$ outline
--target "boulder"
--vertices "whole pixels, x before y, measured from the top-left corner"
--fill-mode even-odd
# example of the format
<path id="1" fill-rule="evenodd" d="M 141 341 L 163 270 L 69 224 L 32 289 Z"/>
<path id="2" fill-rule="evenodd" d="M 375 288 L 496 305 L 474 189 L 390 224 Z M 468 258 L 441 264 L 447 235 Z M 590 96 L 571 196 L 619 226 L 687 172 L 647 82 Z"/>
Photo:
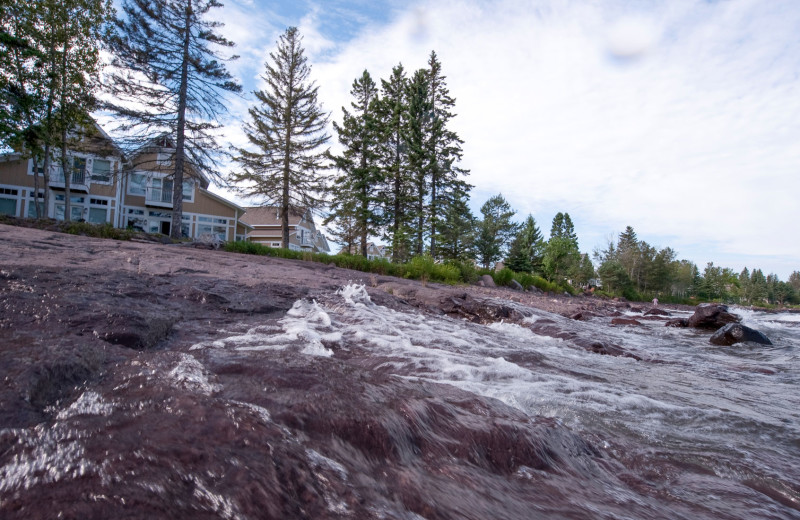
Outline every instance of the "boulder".
<path id="1" fill-rule="evenodd" d="M 716 345 L 728 346 L 742 342 L 750 342 L 767 345 L 772 345 L 771 341 L 761 332 L 746 326 L 739 323 L 729 323 L 718 330 L 711 336 L 709 343 Z"/>
<path id="2" fill-rule="evenodd" d="M 730 323 L 740 323 L 741 317 L 735 314 L 731 313 L 726 305 L 705 303 L 697 306 L 694 314 L 688 319 L 687 326 L 695 328 L 701 328 L 718 329 Z"/>
<path id="3" fill-rule="evenodd" d="M 641 322 L 637 321 L 636 319 L 630 318 L 614 318 L 610 321 L 612 325 L 633 326 L 642 326 Z"/>
<path id="4" fill-rule="evenodd" d="M 667 320 L 665 324 L 665 326 L 676 327 L 688 327 L 688 318 L 672 318 L 674 319 Z"/>
<path id="5" fill-rule="evenodd" d="M 516 280 L 514 279 L 513 278 L 509 284 L 509 287 L 515 290 L 522 291 L 524 291 L 524 287 Z"/>
<path id="6" fill-rule="evenodd" d="M 671 313 L 665 310 L 654 307 L 650 309 L 643 313 L 646 316 L 671 316 Z"/>
<path id="7" fill-rule="evenodd" d="M 496 285 L 491 275 L 486 274 L 481 277 L 481 281 L 483 282 L 483 286 L 488 287 L 496 287 Z"/>

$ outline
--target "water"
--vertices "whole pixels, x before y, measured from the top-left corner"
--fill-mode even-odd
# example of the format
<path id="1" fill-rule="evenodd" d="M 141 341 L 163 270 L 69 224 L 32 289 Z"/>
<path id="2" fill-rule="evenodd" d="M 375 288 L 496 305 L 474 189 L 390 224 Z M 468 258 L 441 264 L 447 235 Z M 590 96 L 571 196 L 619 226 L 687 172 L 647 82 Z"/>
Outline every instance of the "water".
<path id="1" fill-rule="evenodd" d="M 282 323 L 283 331 L 252 332 L 220 341 L 213 347 L 243 349 L 273 349 L 283 340 L 304 340 L 307 354 L 332 356 L 323 339 L 338 344 L 343 351 L 358 348 L 371 352 L 376 368 L 411 379 L 446 383 L 479 395 L 495 398 L 532 416 L 552 417 L 584 437 L 632 472 L 631 478 L 659 489 L 679 503 L 698 504 L 713 517 L 760 518 L 800 517 L 800 392 L 800 316 L 732 309 L 744 317 L 743 323 L 767 334 L 774 346 L 739 345 L 721 348 L 708 344 L 708 332 L 666 327 L 659 321 L 645 321 L 643 327 L 611 327 L 605 317 L 582 323 L 528 309 L 530 323 L 542 318 L 554 319 L 564 328 L 615 342 L 643 359 L 603 356 L 575 348 L 561 340 L 536 335 L 522 325 L 497 323 L 486 326 L 450 319 L 397 312 L 371 303 L 362 286 L 349 286 L 326 302 L 298 302 Z"/>
<path id="2" fill-rule="evenodd" d="M 362 285 L 350 285 L 315 300 L 300 300 L 282 317 L 219 331 L 214 338 L 182 349 L 149 352 L 119 363 L 101 382 L 51 410 L 52 421 L 31 427 L 0 430 L 0 514 L 15 511 L 20 518 L 57 511 L 80 517 L 88 506 L 96 515 L 110 517 L 122 512 L 181 518 L 677 518 L 800 519 L 800 315 L 731 309 L 772 340 L 773 346 L 711 346 L 708 332 L 662 326 L 664 321 L 642 321 L 642 327 L 612 327 L 608 317 L 579 322 L 515 304 L 524 321 L 484 325 L 414 312 L 400 312 L 373 303 Z M 641 358 L 605 356 L 589 352 L 568 341 L 536 335 L 527 327 L 545 318 L 561 329 L 617 345 Z M 510 472 L 487 466 L 483 443 L 511 452 L 518 426 L 522 431 L 520 457 L 529 455 L 523 441 L 533 439 L 551 459 L 540 469 L 500 456 L 499 466 L 511 464 Z M 450 385 L 470 395 L 496 399 L 513 408 L 522 419 L 446 393 Z"/>

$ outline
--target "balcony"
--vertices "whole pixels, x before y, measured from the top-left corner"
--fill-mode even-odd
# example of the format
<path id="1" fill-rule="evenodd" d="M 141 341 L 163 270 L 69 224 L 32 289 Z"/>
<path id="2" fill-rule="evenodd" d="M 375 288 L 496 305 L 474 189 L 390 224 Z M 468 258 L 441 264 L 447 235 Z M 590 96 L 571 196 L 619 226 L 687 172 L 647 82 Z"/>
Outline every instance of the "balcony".
<path id="1" fill-rule="evenodd" d="M 89 192 L 89 182 L 85 170 L 78 171 L 73 171 L 70 178 L 70 191 L 76 191 Z M 50 179 L 50 187 L 56 189 L 66 189 L 65 177 L 63 171 L 59 170 L 51 172 Z"/>
<path id="2" fill-rule="evenodd" d="M 156 207 L 169 208 L 173 207 L 172 199 L 173 193 L 172 187 L 168 187 L 164 188 L 160 187 L 147 187 L 146 191 L 145 202 L 147 206 L 152 206 Z"/>

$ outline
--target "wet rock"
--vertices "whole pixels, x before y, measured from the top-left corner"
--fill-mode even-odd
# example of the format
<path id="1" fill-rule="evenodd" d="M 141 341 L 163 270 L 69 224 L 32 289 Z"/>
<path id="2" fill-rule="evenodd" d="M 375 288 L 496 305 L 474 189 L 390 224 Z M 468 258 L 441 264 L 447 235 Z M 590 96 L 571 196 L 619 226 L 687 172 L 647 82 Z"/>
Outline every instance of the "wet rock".
<path id="1" fill-rule="evenodd" d="M 735 314 L 729 312 L 729 308 L 725 305 L 704 303 L 697 306 L 693 315 L 688 318 L 687 327 L 700 328 L 717 329 L 729 323 L 737 323 L 741 321 L 741 317 Z"/>
<path id="2" fill-rule="evenodd" d="M 632 318 L 614 318 L 611 320 L 611 324 L 617 326 L 641 326 L 642 323 Z"/>
<path id="3" fill-rule="evenodd" d="M 751 342 L 766 345 L 772 345 L 771 341 L 761 332 L 746 326 L 739 323 L 729 323 L 716 331 L 709 340 L 710 343 L 715 345 L 728 346 L 738 343 L 745 342 Z"/>
<path id="4" fill-rule="evenodd" d="M 688 327 L 688 318 L 673 318 L 665 322 L 665 326 L 674 327 L 678 327 L 683 328 Z"/>
<path id="5" fill-rule="evenodd" d="M 653 307 L 643 313 L 646 316 L 670 316 L 672 315 L 669 311 L 655 307 Z"/>
<path id="6" fill-rule="evenodd" d="M 141 314 L 132 312 L 111 315 L 95 329 L 98 337 L 110 343 L 120 345 L 130 349 L 141 350 L 153 348 L 170 334 L 173 326 L 178 318 L 174 316 L 165 316 L 158 314 Z"/>

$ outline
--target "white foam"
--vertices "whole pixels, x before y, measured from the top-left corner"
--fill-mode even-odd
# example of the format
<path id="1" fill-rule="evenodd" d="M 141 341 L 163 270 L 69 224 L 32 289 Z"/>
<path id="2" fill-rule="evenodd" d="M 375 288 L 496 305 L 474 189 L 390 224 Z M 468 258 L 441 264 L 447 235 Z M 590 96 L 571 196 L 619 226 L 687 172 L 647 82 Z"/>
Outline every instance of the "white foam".
<path id="1" fill-rule="evenodd" d="M 209 395 L 219 390 L 220 386 L 209 381 L 207 374 L 202 364 L 192 356 L 187 354 L 180 354 L 180 359 L 176 365 L 167 373 L 168 377 L 176 384 L 185 388 L 203 393 Z"/>
<path id="2" fill-rule="evenodd" d="M 71 417 L 79 415 L 95 415 L 108 416 L 113 412 L 114 408 L 113 404 L 105 401 L 99 394 L 93 391 L 86 391 L 74 402 L 67 408 L 61 411 L 57 415 L 57 419 L 61 420 L 65 420 Z"/>
<path id="3" fill-rule="evenodd" d="M 348 284 L 337 291 L 338 295 L 344 298 L 345 302 L 352 305 L 371 305 L 372 303 L 367 291 L 366 290 L 365 285 L 353 284 Z"/>
<path id="4" fill-rule="evenodd" d="M 6 493 L 15 490 L 26 490 L 38 485 L 80 478 L 87 475 L 100 473 L 103 469 L 85 458 L 84 440 L 87 434 L 57 424 L 52 427 L 39 425 L 32 429 L 12 429 L 0 430 L 0 438 L 14 437 L 16 441 L 7 452 L 14 453 L 0 469 L 0 493 Z M 4 502 L 0 498 L 0 506 Z"/>

